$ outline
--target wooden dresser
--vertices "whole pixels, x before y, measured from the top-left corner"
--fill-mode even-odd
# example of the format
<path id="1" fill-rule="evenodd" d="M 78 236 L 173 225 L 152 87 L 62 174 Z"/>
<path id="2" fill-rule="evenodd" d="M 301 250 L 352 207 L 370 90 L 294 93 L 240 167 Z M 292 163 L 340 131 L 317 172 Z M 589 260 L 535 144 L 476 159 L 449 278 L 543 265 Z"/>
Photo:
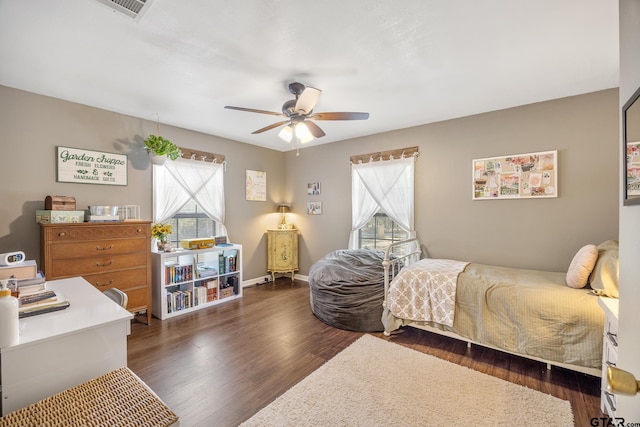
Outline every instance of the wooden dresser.
<path id="1" fill-rule="evenodd" d="M 47 280 L 58 279 L 81 276 L 101 291 L 110 288 L 118 288 L 128 295 L 127 309 L 133 313 L 146 312 L 148 324 L 152 317 L 151 295 L 150 221 L 126 222 L 41 224 L 41 266 Z"/>

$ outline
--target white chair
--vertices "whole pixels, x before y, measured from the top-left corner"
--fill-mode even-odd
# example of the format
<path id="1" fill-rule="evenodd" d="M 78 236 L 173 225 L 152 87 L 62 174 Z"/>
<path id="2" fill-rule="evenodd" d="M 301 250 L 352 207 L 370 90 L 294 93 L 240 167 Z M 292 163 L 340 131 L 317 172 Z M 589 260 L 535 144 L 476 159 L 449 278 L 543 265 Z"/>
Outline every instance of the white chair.
<path id="1" fill-rule="evenodd" d="M 124 308 L 126 308 L 128 303 L 128 298 L 127 294 L 120 290 L 116 288 L 109 288 L 102 292 L 115 302 Z"/>

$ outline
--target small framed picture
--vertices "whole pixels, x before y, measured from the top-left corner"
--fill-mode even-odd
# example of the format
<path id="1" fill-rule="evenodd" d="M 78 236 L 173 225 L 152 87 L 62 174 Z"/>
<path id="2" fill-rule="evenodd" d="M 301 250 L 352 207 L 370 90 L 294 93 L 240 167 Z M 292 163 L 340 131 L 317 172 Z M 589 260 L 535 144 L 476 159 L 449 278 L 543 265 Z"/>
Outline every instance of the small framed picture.
<path id="1" fill-rule="evenodd" d="M 310 215 L 320 215 L 322 212 L 322 202 L 307 202 L 307 213 Z"/>
<path id="2" fill-rule="evenodd" d="M 320 195 L 320 182 L 314 182 L 312 183 L 308 183 L 308 189 L 307 191 L 308 195 Z"/>

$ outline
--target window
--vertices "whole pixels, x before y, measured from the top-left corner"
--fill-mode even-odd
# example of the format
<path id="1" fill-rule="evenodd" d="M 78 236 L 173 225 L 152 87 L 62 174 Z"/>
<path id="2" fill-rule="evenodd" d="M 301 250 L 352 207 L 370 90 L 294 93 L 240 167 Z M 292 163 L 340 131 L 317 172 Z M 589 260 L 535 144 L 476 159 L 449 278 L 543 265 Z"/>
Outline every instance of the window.
<path id="1" fill-rule="evenodd" d="M 385 213 L 378 211 L 359 231 L 359 247 L 372 249 L 385 250 L 392 243 L 408 239 L 409 233 L 401 229 L 396 222 L 391 219 Z"/>
<path id="2" fill-rule="evenodd" d="M 224 164 L 178 158 L 161 166 L 153 165 L 153 192 L 154 222 L 167 222 L 171 224 L 173 233 L 168 237 L 173 246 L 178 247 L 181 240 L 186 239 L 227 235 L 224 223 Z"/>
<path id="3" fill-rule="evenodd" d="M 408 239 L 415 237 L 414 224 L 414 165 L 414 157 L 354 164 L 352 162 L 352 226 L 348 249 L 365 248 L 385 249 L 394 242 Z"/>
<path id="4" fill-rule="evenodd" d="M 172 247 L 180 247 L 180 240 L 189 239 L 217 236 L 219 230 L 218 223 L 206 215 L 193 199 L 191 200 L 169 220 L 173 232 L 169 237 Z"/>

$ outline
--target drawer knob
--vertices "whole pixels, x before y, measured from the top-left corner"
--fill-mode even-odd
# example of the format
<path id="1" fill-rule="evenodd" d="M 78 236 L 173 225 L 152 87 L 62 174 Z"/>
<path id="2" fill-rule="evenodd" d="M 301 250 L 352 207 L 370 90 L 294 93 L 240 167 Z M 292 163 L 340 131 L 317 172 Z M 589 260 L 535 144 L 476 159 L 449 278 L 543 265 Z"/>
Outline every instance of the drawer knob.
<path id="1" fill-rule="evenodd" d="M 140 228 L 139 227 L 136 231 L 137 233 L 141 233 L 143 230 Z"/>
<path id="2" fill-rule="evenodd" d="M 104 247 L 96 246 L 96 250 L 108 250 L 113 248 L 113 245 L 112 244 L 106 247 Z"/>
<path id="3" fill-rule="evenodd" d="M 58 233 L 59 238 L 60 237 L 62 237 L 66 236 L 66 232 L 62 232 Z"/>
<path id="4" fill-rule="evenodd" d="M 110 286 L 112 284 L 113 280 L 111 280 L 105 283 L 97 282 L 96 281 L 96 286 L 101 287 L 106 286 Z"/>
<path id="5" fill-rule="evenodd" d="M 112 263 L 112 261 L 107 262 L 109 263 L 102 263 L 104 264 L 96 263 L 97 268 L 98 267 L 106 267 L 111 265 Z"/>

